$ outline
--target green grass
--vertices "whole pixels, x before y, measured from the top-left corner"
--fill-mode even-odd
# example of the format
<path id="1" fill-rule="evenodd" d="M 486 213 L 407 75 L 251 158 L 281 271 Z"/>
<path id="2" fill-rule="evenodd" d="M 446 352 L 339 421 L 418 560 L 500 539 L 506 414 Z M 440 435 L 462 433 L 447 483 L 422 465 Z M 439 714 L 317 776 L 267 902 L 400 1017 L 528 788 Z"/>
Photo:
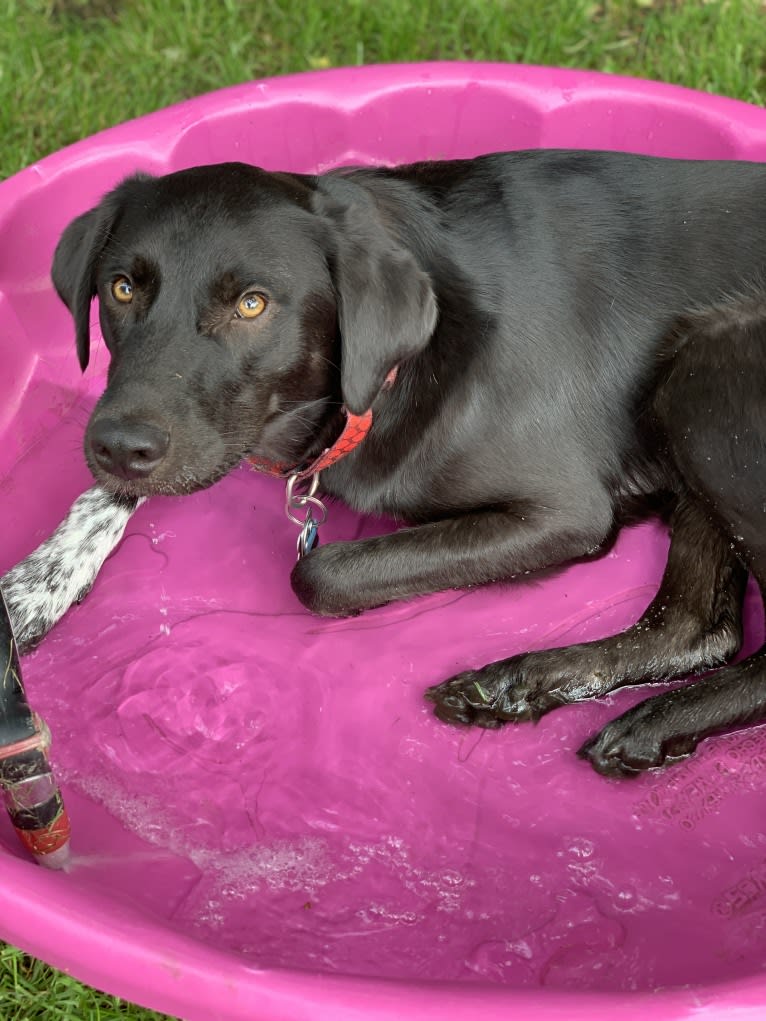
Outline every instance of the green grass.
<path id="1" fill-rule="evenodd" d="M 133 1005 L 90 989 L 67 976 L 9 946 L 0 946 L 0 1018 L 4 1021 L 117 1021 L 161 1021 L 165 1016 Z"/>
<path id="2" fill-rule="evenodd" d="M 7 176 L 48 153 L 100 129 L 198 93 L 258 77 L 317 68 L 377 62 L 446 59 L 518 61 L 602 70 L 664 80 L 763 104 L 766 93 L 766 10 L 754 0 L 489 0 L 241 0 L 0 0 L 0 176 Z M 0 948 L 0 1018 L 4 1021 L 117 1021 L 150 1021 L 161 1016 L 89 990 L 10 947 Z"/>
<path id="3" fill-rule="evenodd" d="M 292 0 L 123 0 L 0 0 L 0 175 L 4 177 L 61 146 L 107 126 L 206 90 L 254 78 L 312 68 L 376 62 L 433 59 L 483 59 L 565 65 L 640 75 L 763 102 L 766 17 L 756 0 L 691 0 L 687 3 L 665 0 L 425 0 L 313 0 L 299 5 Z"/>

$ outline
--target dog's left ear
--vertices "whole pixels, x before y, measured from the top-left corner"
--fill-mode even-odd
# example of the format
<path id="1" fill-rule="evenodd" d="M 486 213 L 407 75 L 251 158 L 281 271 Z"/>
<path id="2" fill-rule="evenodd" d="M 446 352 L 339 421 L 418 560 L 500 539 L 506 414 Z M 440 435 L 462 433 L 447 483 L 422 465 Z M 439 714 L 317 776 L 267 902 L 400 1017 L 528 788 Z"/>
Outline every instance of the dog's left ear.
<path id="1" fill-rule="evenodd" d="M 331 267 L 337 296 L 342 348 L 341 385 L 345 405 L 353 414 L 361 414 L 369 408 L 392 368 L 423 349 L 433 333 L 438 315 L 436 299 L 429 278 L 413 256 L 385 225 L 374 199 L 360 186 L 341 177 L 318 178 L 318 209 L 337 225 L 336 246 Z"/>

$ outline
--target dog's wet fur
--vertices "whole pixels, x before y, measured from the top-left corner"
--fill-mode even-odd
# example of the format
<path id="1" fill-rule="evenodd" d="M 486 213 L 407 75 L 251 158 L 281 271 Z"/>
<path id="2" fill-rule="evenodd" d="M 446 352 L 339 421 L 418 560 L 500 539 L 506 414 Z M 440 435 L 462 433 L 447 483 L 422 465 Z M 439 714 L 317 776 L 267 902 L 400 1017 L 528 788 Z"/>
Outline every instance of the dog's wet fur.
<path id="1" fill-rule="evenodd" d="M 537 718 L 552 708 L 634 684 L 717 670 L 694 683 L 646 700 L 607 726 L 580 751 L 602 774 L 628 775 L 687 756 L 703 737 L 766 717 L 766 659 L 762 649 L 738 665 L 726 665 L 740 647 L 742 602 L 748 571 L 766 585 L 766 292 L 759 286 L 766 263 L 766 167 L 748 163 L 667 160 L 615 153 L 534 151 L 384 169 L 353 169 L 317 176 L 271 173 L 238 163 L 199 167 L 160 177 L 132 176 L 67 227 L 56 252 L 52 280 L 74 318 L 80 363 L 88 365 L 91 300 L 97 294 L 102 332 L 111 356 L 107 387 L 88 424 L 84 451 L 97 482 L 120 500 L 189 492 L 213 484 L 248 455 L 291 464 L 306 462 L 334 441 L 343 424 L 343 405 L 356 414 L 373 407 L 374 429 L 352 454 L 322 474 L 322 490 L 360 511 L 392 515 L 409 523 L 392 535 L 319 547 L 295 565 L 291 581 L 298 598 L 317 614 L 341 616 L 432 591 L 506 580 L 604 552 L 622 523 L 661 512 L 671 528 L 671 547 L 660 591 L 637 625 L 613 639 L 513 657 L 438 683 L 427 692 L 441 720 L 490 728 Z M 399 375 L 390 390 L 381 386 L 394 365 Z"/>

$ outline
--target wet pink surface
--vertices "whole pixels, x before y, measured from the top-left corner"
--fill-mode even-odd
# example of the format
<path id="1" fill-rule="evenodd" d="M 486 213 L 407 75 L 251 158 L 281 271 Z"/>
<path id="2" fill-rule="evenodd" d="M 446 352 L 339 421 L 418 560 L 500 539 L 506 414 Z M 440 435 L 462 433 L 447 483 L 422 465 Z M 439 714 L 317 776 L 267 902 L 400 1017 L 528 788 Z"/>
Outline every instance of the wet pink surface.
<path id="1" fill-rule="evenodd" d="M 296 536 L 283 514 L 281 485 L 242 468 L 207 492 L 180 499 L 155 499 L 139 510 L 89 596 L 23 664 L 30 696 L 49 724 L 74 828 L 74 864 L 69 874 L 50 874 L 24 860 L 4 819 L 0 823 L 0 935 L 93 984 L 188 1019 L 475 1018 L 610 1018 L 761 1017 L 766 1006 L 766 732 L 760 728 L 705 743 L 695 757 L 671 770 L 630 782 L 604 781 L 573 755 L 580 743 L 649 689 L 555 713 L 540 724 L 488 733 L 452 729 L 436 722 L 422 698 L 423 687 L 463 668 L 518 651 L 607 635 L 634 621 L 656 590 L 668 540 L 653 524 L 626 531 L 607 558 L 525 586 L 446 593 L 374 611 L 349 621 L 321 621 L 300 608 L 287 583 Z M 79 449 L 84 422 L 102 383 L 107 359 L 101 342 L 85 379 L 77 369 L 70 324 L 48 281 L 51 252 L 62 227 L 124 174 L 139 167 L 160 172 L 234 158 L 295 171 L 556 145 L 625 149 L 665 155 L 759 159 L 766 155 L 766 113 L 748 106 L 664 86 L 581 73 L 494 65 L 425 65 L 330 72 L 256 83 L 208 96 L 112 130 L 53 156 L 0 186 L 0 416 L 1 572 L 46 537 L 90 480 Z M 322 535 L 326 540 L 374 534 L 390 526 L 334 506 Z M 749 593 L 748 645 L 763 640 L 761 600 Z"/>

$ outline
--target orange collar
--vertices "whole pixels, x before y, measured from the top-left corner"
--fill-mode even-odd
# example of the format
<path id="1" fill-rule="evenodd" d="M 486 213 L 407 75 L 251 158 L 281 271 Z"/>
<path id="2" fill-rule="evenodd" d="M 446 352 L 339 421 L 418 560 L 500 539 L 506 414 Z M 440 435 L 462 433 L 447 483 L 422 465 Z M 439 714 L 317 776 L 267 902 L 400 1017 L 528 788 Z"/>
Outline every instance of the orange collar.
<path id="1" fill-rule="evenodd" d="M 343 407 L 346 421 L 339 437 L 331 447 L 327 448 L 307 466 L 291 466 L 252 455 L 247 460 L 255 470 L 280 478 L 294 477 L 298 480 L 309 478 L 334 464 L 353 451 L 364 439 L 370 431 L 374 419 L 371 407 L 360 415 L 353 414 Z M 388 374 L 381 389 L 382 391 L 390 388 L 396 380 L 399 366 L 395 366 Z"/>

